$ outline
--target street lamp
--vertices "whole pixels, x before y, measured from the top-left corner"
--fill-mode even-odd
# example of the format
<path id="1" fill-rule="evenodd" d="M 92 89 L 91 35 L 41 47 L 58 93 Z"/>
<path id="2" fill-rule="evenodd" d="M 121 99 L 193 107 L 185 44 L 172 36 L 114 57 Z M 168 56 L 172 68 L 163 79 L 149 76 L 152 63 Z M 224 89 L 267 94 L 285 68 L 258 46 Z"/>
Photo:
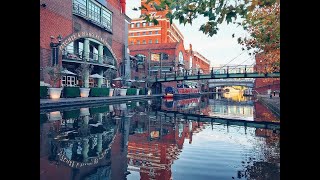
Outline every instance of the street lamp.
<path id="1" fill-rule="evenodd" d="M 59 51 L 58 47 L 61 45 L 62 37 L 61 35 L 58 35 L 57 40 L 58 40 L 57 44 L 56 42 L 54 42 L 55 37 L 54 36 L 50 36 L 51 42 L 50 41 L 50 46 L 52 50 L 52 64 L 53 66 L 58 64 L 59 55 Z"/>

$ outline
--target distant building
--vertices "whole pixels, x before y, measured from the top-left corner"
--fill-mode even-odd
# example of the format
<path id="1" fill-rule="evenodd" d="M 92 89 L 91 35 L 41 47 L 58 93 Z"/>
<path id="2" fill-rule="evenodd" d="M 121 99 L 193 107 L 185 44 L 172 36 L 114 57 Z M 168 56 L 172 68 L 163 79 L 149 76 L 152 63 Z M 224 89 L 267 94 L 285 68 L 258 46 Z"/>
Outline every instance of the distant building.
<path id="1" fill-rule="evenodd" d="M 153 76 L 160 74 L 160 68 L 162 74 L 172 74 L 176 71 L 181 73 L 186 71 L 191 72 L 198 72 L 196 71 L 207 72 L 210 68 L 210 61 L 197 52 L 192 50 L 192 45 L 190 44 L 189 50 L 185 49 L 184 44 L 184 37 L 177 27 L 173 22 L 171 25 L 169 19 L 165 17 L 166 11 L 157 12 L 151 4 L 147 6 L 144 0 L 141 0 L 141 4 L 145 6 L 148 10 L 142 9 L 140 14 L 150 14 L 158 20 L 159 24 L 157 25 L 151 22 L 147 22 L 141 18 L 132 19 L 129 28 L 128 42 L 132 63 L 132 68 L 131 75 L 133 79 L 139 79 L 147 77 L 148 75 Z M 160 62 L 160 54 L 163 54 L 162 59 Z M 159 0 L 155 0 L 155 2 L 159 2 Z M 175 82 L 170 83 L 174 84 Z"/>

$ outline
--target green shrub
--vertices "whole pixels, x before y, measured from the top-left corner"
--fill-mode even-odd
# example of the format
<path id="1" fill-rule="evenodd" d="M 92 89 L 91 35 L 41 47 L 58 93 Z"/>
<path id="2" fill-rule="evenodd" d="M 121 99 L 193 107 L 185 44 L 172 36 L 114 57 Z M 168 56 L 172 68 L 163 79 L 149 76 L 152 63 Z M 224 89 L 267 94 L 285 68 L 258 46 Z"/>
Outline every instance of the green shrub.
<path id="1" fill-rule="evenodd" d="M 48 87 L 46 86 L 40 86 L 40 98 L 47 98 L 48 91 Z"/>
<path id="2" fill-rule="evenodd" d="M 136 95 L 137 89 L 135 88 L 128 88 L 127 91 L 126 95 Z"/>
<path id="3" fill-rule="evenodd" d="M 63 96 L 66 98 L 71 98 L 80 97 L 80 88 L 78 87 L 64 87 L 63 92 Z"/>
<path id="4" fill-rule="evenodd" d="M 80 109 L 75 109 L 77 110 L 64 111 L 63 113 L 63 117 L 64 119 L 77 118 L 80 116 Z"/>
<path id="5" fill-rule="evenodd" d="M 95 88 L 91 88 L 89 95 L 91 97 L 108 97 L 109 95 L 109 88 L 103 88 L 93 87 Z"/>
<path id="6" fill-rule="evenodd" d="M 107 105 L 105 106 L 104 106 L 89 108 L 89 110 L 91 115 L 99 113 L 102 113 L 109 112 L 109 106 Z"/>
<path id="7" fill-rule="evenodd" d="M 146 89 L 144 88 L 140 88 L 139 95 L 146 95 L 147 93 Z"/>

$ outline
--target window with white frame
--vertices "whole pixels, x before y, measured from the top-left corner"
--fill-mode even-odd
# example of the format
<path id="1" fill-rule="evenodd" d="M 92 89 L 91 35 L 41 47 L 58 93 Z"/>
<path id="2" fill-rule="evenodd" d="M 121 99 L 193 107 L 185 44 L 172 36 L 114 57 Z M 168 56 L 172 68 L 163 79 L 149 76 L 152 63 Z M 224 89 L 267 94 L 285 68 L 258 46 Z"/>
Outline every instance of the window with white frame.
<path id="1" fill-rule="evenodd" d="M 152 26 L 154 24 L 151 22 L 149 22 L 149 26 Z"/>
<path id="2" fill-rule="evenodd" d="M 158 39 L 156 39 L 155 41 L 156 45 L 158 43 Z"/>
<path id="3" fill-rule="evenodd" d="M 140 44 L 140 42 L 141 41 L 137 40 L 137 44 Z"/>
<path id="4" fill-rule="evenodd" d="M 150 38 L 149 43 L 150 44 L 152 44 L 152 40 Z"/>
<path id="5" fill-rule="evenodd" d="M 112 12 L 110 11 L 105 7 L 93 0 L 73 0 L 73 13 L 80 16 L 88 18 L 92 20 L 97 24 L 107 28 L 111 31 L 112 29 Z"/>
<path id="6" fill-rule="evenodd" d="M 158 31 L 155 31 L 155 34 L 158 34 Z"/>
<path id="7" fill-rule="evenodd" d="M 143 32 L 143 35 L 146 35 L 146 32 Z"/>
<path id="8" fill-rule="evenodd" d="M 142 25 L 144 27 L 146 27 L 146 22 L 143 22 Z"/>
<path id="9" fill-rule="evenodd" d="M 146 40 L 143 40 L 143 44 L 146 44 Z"/>
<path id="10" fill-rule="evenodd" d="M 131 28 L 134 28 L 134 23 L 131 23 Z"/>
<path id="11" fill-rule="evenodd" d="M 140 36 L 140 32 L 139 33 L 138 31 L 137 36 Z"/>
<path id="12" fill-rule="evenodd" d="M 149 31 L 149 35 L 153 34 L 152 33 L 152 31 Z"/>
<path id="13" fill-rule="evenodd" d="M 140 27 L 140 23 L 136 23 L 136 27 Z"/>

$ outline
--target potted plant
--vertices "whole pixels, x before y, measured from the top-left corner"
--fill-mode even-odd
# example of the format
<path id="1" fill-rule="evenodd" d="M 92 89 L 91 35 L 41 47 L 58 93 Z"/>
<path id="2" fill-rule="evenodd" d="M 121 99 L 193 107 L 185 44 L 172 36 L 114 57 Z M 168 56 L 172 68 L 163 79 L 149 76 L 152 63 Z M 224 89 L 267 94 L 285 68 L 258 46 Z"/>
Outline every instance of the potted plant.
<path id="1" fill-rule="evenodd" d="M 83 63 L 76 69 L 76 73 L 77 73 L 80 78 L 81 76 L 82 84 L 82 85 L 80 89 L 80 96 L 83 97 L 88 97 L 89 95 L 90 90 L 89 85 L 89 76 L 92 71 L 94 67 L 93 65 L 89 65 L 85 60 L 84 63 Z"/>
<path id="2" fill-rule="evenodd" d="M 57 83 L 60 81 L 62 74 L 61 72 L 63 69 L 61 65 L 57 65 L 53 66 L 48 66 L 44 69 L 46 73 L 50 76 L 51 83 L 54 83 L 50 85 L 53 86 L 49 88 L 48 91 L 51 99 L 59 99 L 61 95 L 62 88 L 60 87 L 60 83 Z"/>
<path id="3" fill-rule="evenodd" d="M 114 70 L 110 68 L 108 68 L 104 73 L 104 75 L 106 80 L 108 79 L 113 80 L 111 79 L 115 78 L 116 74 L 115 70 Z M 114 92 L 114 90 L 110 84 L 108 84 L 109 90 L 109 96 L 113 96 Z"/>

